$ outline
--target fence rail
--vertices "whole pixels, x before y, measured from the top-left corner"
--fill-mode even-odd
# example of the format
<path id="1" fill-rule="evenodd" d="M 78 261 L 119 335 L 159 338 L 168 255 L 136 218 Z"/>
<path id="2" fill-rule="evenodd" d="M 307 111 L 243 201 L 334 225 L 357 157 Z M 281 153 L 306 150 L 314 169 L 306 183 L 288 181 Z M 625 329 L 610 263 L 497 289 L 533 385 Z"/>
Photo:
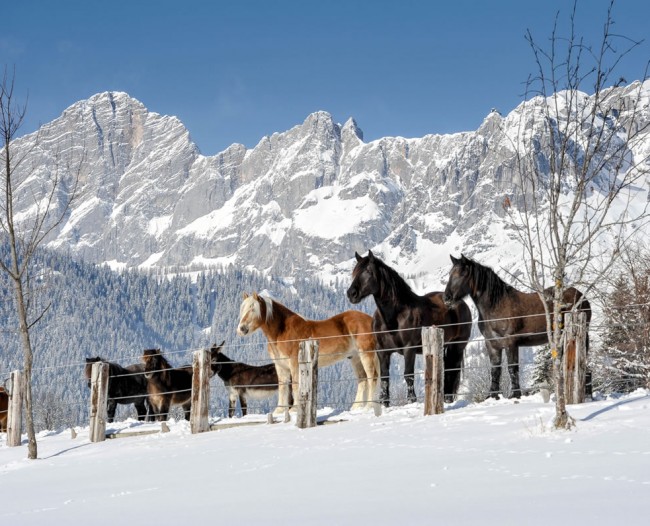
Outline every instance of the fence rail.
<path id="1" fill-rule="evenodd" d="M 417 329 L 422 331 L 422 344 L 424 364 L 424 371 L 415 374 L 424 375 L 424 415 L 441 413 L 444 409 L 444 327 L 426 327 Z M 564 357 L 564 368 L 566 383 L 565 390 L 568 394 L 568 403 L 578 403 L 584 401 L 586 358 L 586 315 L 566 314 L 565 326 L 571 329 L 566 331 Z M 310 427 L 316 424 L 316 404 L 318 383 L 317 342 L 312 342 L 309 347 L 305 342 L 301 342 L 300 373 L 298 380 L 299 399 L 297 401 L 300 427 Z M 211 370 L 209 350 L 201 349 L 193 352 L 193 380 L 191 392 L 192 400 L 190 422 L 192 433 L 204 432 L 210 429 L 208 418 Z M 90 408 L 90 433 L 92 441 L 100 441 L 106 438 L 106 406 L 109 400 L 117 400 L 131 397 L 108 397 L 108 363 L 98 362 L 92 365 Z M 9 383 L 10 405 L 8 423 L 7 444 L 11 446 L 20 444 L 22 397 L 22 372 L 12 371 Z M 405 349 L 380 349 L 366 352 L 393 352 Z M 369 401 L 379 406 L 375 393 Z M 135 372 L 116 376 L 130 376 L 144 373 Z M 355 381 L 339 379 L 331 381 Z M 574 317 L 580 317 L 579 323 Z"/>

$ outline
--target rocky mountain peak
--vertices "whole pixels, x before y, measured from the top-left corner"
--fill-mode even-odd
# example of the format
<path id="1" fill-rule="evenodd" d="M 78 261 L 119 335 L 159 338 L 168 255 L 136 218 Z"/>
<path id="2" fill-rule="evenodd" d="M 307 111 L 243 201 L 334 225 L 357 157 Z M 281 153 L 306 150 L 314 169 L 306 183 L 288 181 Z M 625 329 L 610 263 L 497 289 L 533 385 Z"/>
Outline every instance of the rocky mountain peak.
<path id="1" fill-rule="evenodd" d="M 355 251 L 373 250 L 405 272 L 435 280 L 448 265 L 448 253 L 491 254 L 498 260 L 520 258 L 509 248 L 517 245 L 503 218 L 503 197 L 514 189 L 513 173 L 508 167 L 513 154 L 510 140 L 522 124 L 543 143 L 543 130 L 521 105 L 503 118 L 497 111 L 489 113 L 477 131 L 410 139 L 387 137 L 366 144 L 355 120 L 350 118 L 341 126 L 325 111 L 314 112 L 293 128 L 264 137 L 252 150 L 235 144 L 215 156 L 201 156 L 180 120 L 149 112 L 143 104 L 124 93 L 106 91 L 71 106 L 60 117 L 42 128 L 40 135 L 27 136 L 16 142 L 18 148 L 31 148 L 38 139 L 40 147 L 31 158 L 35 177 L 57 168 L 57 153 L 74 142 L 75 159 L 81 163 L 80 191 L 64 224 L 55 232 L 49 244 L 88 261 L 130 267 L 172 266 L 182 269 L 231 264 L 279 276 L 310 275 L 328 279 L 348 277 Z M 649 84 L 636 89 L 620 88 L 625 97 L 648 96 Z M 629 155 L 648 156 L 650 138 Z M 33 195 L 24 193 L 21 210 L 28 212 Z M 619 107 L 619 118 L 625 119 L 623 106 Z"/>

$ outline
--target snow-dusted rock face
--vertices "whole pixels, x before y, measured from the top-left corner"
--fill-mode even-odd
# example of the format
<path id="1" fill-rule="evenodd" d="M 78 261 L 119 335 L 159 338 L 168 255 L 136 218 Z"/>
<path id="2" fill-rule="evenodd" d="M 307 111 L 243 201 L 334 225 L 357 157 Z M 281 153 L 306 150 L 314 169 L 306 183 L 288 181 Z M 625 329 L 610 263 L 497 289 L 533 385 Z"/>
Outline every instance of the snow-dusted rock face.
<path id="1" fill-rule="evenodd" d="M 492 111 L 477 131 L 410 139 L 389 137 L 367 143 L 353 118 L 339 126 L 327 112 L 316 112 L 290 130 L 263 138 L 252 150 L 236 143 L 214 157 L 202 157 L 179 119 L 149 112 L 142 104 L 123 93 L 103 93 L 69 107 L 62 116 L 14 144 L 19 154 L 32 148 L 20 193 L 20 218 L 29 217 L 34 193 L 46 188 L 42 182 L 46 175 L 81 168 L 77 195 L 61 226 L 54 231 L 48 244 L 91 262 L 110 262 L 128 267 L 175 266 L 182 268 L 230 263 L 280 276 L 307 275 L 348 279 L 355 251 L 375 250 L 401 271 L 435 284 L 448 270 L 448 253 L 486 256 L 494 264 L 515 261 L 522 255 L 504 218 L 503 201 L 513 191 L 512 137 L 525 109 L 521 106 L 505 117 Z M 64 203 L 73 177 L 69 173 L 58 197 Z M 643 148 L 631 155 L 648 155 L 650 139 Z M 532 126 L 528 133 L 544 133 Z M 650 84 L 643 86 L 647 97 Z"/>

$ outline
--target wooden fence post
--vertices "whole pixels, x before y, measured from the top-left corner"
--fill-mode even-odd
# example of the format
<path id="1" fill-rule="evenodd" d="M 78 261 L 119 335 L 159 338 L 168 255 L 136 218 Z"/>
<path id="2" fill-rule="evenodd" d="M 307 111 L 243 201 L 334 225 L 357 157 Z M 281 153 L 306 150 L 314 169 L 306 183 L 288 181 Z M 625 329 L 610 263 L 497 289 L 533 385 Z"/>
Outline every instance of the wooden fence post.
<path id="1" fill-rule="evenodd" d="M 579 312 L 577 318 L 576 345 L 576 355 L 578 363 L 576 382 L 576 398 L 579 403 L 584 403 L 587 390 L 587 334 L 588 330 L 587 325 L 587 312 Z"/>
<path id="2" fill-rule="evenodd" d="M 425 393 L 424 402 L 424 416 L 444 413 L 444 330 L 436 327 L 422 327 L 422 345 L 425 369 L 424 384 Z"/>
<path id="3" fill-rule="evenodd" d="M 318 369 L 318 358 L 319 342 L 311 339 L 306 341 L 301 341 L 299 345 L 299 378 L 296 426 L 303 429 L 316 426 L 317 422 L 316 415 L 317 403 Z"/>
<path id="4" fill-rule="evenodd" d="M 210 387 L 211 357 L 208 349 L 202 349 L 193 353 L 193 368 L 191 401 L 190 421 L 191 433 L 194 434 L 205 432 L 210 430 L 208 415 L 209 409 Z"/>
<path id="5" fill-rule="evenodd" d="M 91 442 L 97 442 L 104 441 L 106 437 L 107 405 L 109 373 L 109 364 L 105 362 L 96 362 L 92 364 L 91 375 L 90 417 L 89 432 L 89 437 Z"/>
<path id="6" fill-rule="evenodd" d="M 10 373 L 10 383 L 8 391 L 9 399 L 7 421 L 7 446 L 12 447 L 21 446 L 23 392 L 24 382 L 23 373 L 17 370 Z"/>
<path id="7" fill-rule="evenodd" d="M 564 322 L 565 326 L 563 363 L 565 384 L 565 392 L 567 404 L 574 404 L 583 403 L 585 399 L 586 369 L 586 313 L 571 312 L 564 315 Z"/>

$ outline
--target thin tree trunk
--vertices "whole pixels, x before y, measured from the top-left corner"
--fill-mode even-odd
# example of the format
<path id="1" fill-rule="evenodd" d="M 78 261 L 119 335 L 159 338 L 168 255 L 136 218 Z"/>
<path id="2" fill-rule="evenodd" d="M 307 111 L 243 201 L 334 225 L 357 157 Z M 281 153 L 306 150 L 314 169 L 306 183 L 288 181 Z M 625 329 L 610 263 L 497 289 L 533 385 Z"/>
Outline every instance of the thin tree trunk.
<path id="1" fill-rule="evenodd" d="M 563 366 L 562 367 L 564 349 L 562 340 L 564 319 L 561 313 L 563 290 L 563 282 L 561 276 L 557 276 L 554 288 L 553 313 L 553 368 L 555 383 L 556 405 L 556 412 L 554 420 L 554 427 L 557 429 L 571 429 L 575 423 L 574 419 L 568 414 L 566 407 L 566 397 Z"/>
<path id="2" fill-rule="evenodd" d="M 24 395 L 26 411 L 25 412 L 25 423 L 28 440 L 28 459 L 37 459 L 37 446 L 33 418 L 32 391 L 31 383 L 32 375 L 33 355 L 25 304 L 23 287 L 21 279 L 14 280 L 19 319 L 20 333 L 24 357 L 24 365 L 25 387 Z"/>

